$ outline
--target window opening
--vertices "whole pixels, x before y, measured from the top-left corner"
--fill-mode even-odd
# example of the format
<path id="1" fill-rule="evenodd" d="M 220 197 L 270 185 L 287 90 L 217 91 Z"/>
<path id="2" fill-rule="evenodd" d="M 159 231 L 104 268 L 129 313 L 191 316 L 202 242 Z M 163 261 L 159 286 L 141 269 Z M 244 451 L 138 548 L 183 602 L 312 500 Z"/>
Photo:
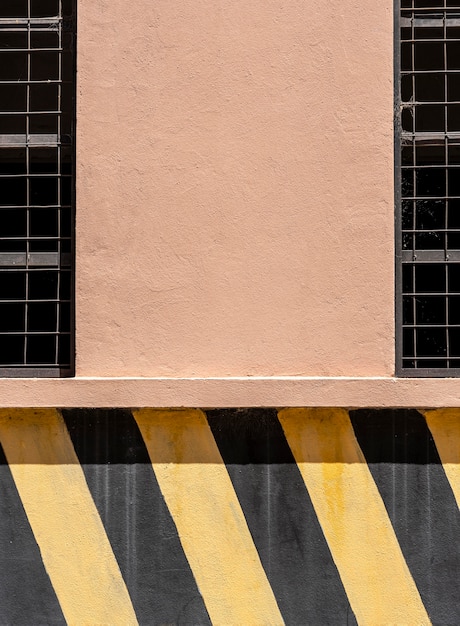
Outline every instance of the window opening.
<path id="1" fill-rule="evenodd" d="M 0 376 L 64 376 L 73 374 L 73 298 L 74 110 L 75 6 L 73 0 L 1 0 L 0 7 Z"/>
<path id="2" fill-rule="evenodd" d="M 397 93 L 398 113 L 396 127 L 397 142 L 396 171 L 398 216 L 397 239 L 397 318 L 398 324 L 397 373 L 411 376 L 436 375 L 460 375 L 460 0 L 400 0 Z"/>

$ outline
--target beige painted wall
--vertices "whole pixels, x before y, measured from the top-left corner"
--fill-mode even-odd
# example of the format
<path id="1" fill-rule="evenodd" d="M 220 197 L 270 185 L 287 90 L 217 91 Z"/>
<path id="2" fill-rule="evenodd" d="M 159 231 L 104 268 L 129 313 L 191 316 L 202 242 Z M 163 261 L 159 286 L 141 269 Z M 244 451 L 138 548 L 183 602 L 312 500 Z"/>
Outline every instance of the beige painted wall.
<path id="1" fill-rule="evenodd" d="M 393 199 L 393 168 L 392 3 L 349 0 L 155 0 L 79 0 L 77 189 L 77 376 L 239 376 L 252 375 L 385 376 L 394 374 Z"/>

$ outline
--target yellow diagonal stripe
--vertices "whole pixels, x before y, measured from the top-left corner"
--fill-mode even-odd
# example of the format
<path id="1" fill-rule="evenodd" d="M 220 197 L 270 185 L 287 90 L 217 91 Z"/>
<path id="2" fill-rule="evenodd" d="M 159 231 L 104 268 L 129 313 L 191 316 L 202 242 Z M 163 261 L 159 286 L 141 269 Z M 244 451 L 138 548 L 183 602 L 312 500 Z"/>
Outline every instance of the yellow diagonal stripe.
<path id="1" fill-rule="evenodd" d="M 40 549 L 44 564 L 68 624 L 77 626 L 116 625 L 138 624 L 128 592 L 86 482 L 64 422 L 59 412 L 53 409 L 28 410 L 18 409 L 1 409 L 0 414 L 0 439 L 14 480 L 33 532 Z"/>
<path id="2" fill-rule="evenodd" d="M 279 412 L 279 418 L 310 496 L 321 526 L 342 580 L 352 609 L 360 626 L 378 626 L 401 625 L 415 626 L 431 624 L 402 553 L 384 505 L 357 441 L 347 411 L 340 409 L 284 409 Z"/>
<path id="3" fill-rule="evenodd" d="M 431 432 L 448 480 L 453 491 L 458 506 L 460 509 L 460 409 L 440 409 L 423 412 L 428 426 Z"/>
<path id="4" fill-rule="evenodd" d="M 214 626 L 267 626 L 284 624 L 252 539 L 242 510 L 205 416 L 200 410 L 169 411 L 165 410 L 142 409 L 133 412 L 146 444 L 158 483 L 176 525 L 183 548 Z"/>

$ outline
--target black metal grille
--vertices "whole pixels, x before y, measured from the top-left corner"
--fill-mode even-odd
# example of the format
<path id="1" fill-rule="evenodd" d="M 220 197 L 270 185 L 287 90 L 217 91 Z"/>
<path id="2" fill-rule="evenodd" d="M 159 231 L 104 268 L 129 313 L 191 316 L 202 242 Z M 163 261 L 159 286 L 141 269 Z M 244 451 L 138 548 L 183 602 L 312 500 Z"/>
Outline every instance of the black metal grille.
<path id="1" fill-rule="evenodd" d="M 399 21 L 400 43 L 398 138 L 401 152 L 397 155 L 399 212 L 398 255 L 398 318 L 399 322 L 398 371 L 409 375 L 460 375 L 460 2 L 448 0 L 401 0 Z"/>
<path id="2" fill-rule="evenodd" d="M 73 0 L 1 0 L 0 5 L 0 376 L 64 376 L 73 374 L 73 286 L 74 108 L 75 8 Z"/>

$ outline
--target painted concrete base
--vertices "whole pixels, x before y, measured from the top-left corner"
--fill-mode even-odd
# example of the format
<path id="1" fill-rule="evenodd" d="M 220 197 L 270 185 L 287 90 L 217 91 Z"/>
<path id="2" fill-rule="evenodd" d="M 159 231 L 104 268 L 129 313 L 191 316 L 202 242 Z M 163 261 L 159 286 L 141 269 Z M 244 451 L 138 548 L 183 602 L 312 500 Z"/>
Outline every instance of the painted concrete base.
<path id="1" fill-rule="evenodd" d="M 460 625 L 460 595 L 457 590 L 460 571 L 460 411 L 454 408 L 425 412 L 414 410 L 361 410 L 288 408 L 194 410 L 0 409 L 0 624 L 20 626 L 57 624 L 92 625 L 107 624 L 257 626 L 288 624 L 294 626 L 421 624 Z"/>

